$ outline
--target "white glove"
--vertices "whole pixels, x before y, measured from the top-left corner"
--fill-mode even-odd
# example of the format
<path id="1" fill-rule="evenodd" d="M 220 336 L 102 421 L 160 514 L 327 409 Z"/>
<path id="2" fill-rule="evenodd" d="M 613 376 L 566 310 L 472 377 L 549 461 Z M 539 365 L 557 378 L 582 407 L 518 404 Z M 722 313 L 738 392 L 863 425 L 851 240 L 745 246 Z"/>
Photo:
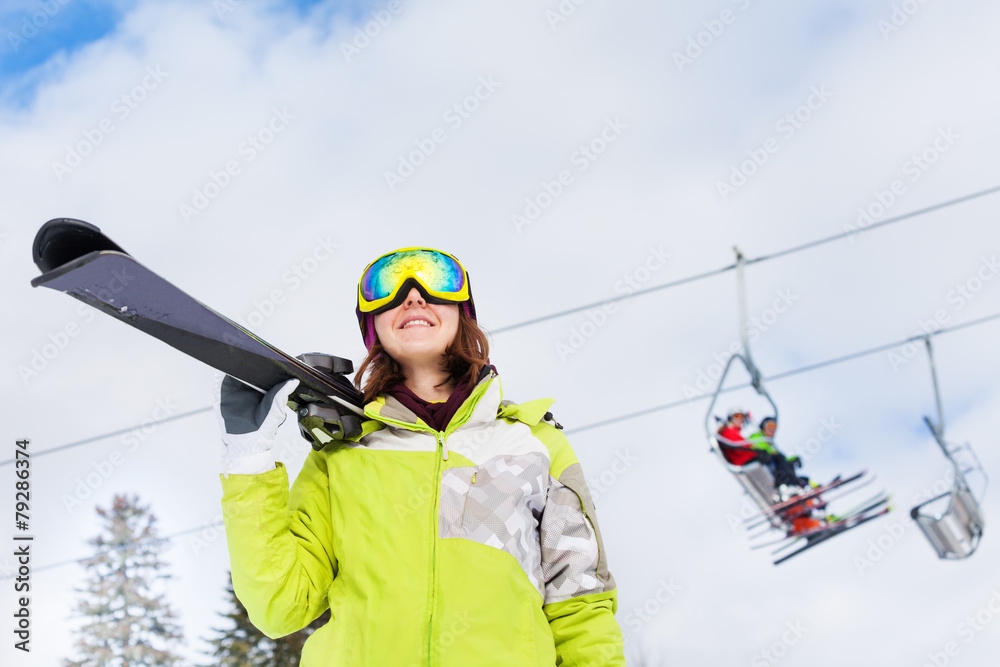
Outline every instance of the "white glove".
<path id="1" fill-rule="evenodd" d="M 296 378 L 272 387 L 265 395 L 230 376 L 225 375 L 217 387 L 214 407 L 226 452 L 222 459 L 222 474 L 259 474 L 275 468 L 272 449 L 278 429 L 286 417 L 285 407 L 289 396 L 297 387 L 299 382 Z"/>

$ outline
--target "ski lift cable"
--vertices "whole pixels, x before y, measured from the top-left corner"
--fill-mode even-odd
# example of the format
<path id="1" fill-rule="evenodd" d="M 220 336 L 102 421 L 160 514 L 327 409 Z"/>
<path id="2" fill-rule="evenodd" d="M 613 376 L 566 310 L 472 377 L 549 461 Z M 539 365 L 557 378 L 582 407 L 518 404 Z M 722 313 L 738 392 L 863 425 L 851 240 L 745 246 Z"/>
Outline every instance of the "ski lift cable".
<path id="1" fill-rule="evenodd" d="M 1000 192 L 1000 185 L 988 189 L 936 204 L 878 222 L 874 222 L 864 228 L 864 232 L 929 213 L 991 194 Z M 838 234 L 751 259 L 746 260 L 746 265 L 766 261 L 805 250 L 813 247 L 845 238 L 857 233 L 862 230 L 852 230 Z"/>
<path id="2" fill-rule="evenodd" d="M 768 380 L 776 380 L 828 366 L 841 363 L 926 338 L 924 333 L 899 341 L 802 367 L 764 378 Z M 580 432 L 666 410 L 711 398 L 711 394 L 660 405 L 593 423 L 564 431 L 567 435 Z M 980 325 L 1000 318 L 1000 312 L 995 314 L 936 331 L 929 335 L 938 335 Z M 43 565 L 32 571 L 37 572 L 91 560 L 100 554 Z M 146 539 L 168 540 L 212 527 L 217 527 L 216 522 L 179 531 L 166 536 Z M 718 393 L 724 393 L 752 387 L 751 382 L 722 389 Z M 207 407 L 187 414 L 194 414 L 211 409 Z M 75 445 L 71 443 L 52 450 L 63 449 Z M 85 442 L 91 442 L 100 437 L 90 438 Z M 115 548 L 125 548 L 126 544 Z M 0 581 L 10 578 L 4 576 Z M 1 466 L 10 462 L 1 462 Z"/>
<path id="3" fill-rule="evenodd" d="M 610 304 L 634 297 L 675 287 L 725 273 L 738 267 L 738 261 L 730 265 L 663 284 L 636 290 L 629 294 L 552 313 L 518 323 L 489 330 L 492 335 L 503 333 L 604 305 Z M 995 193 L 1000 191 L 1000 186 L 991 188 L 967 195 L 871 224 L 865 230 L 878 228 Z M 853 230 L 751 259 L 743 259 L 744 265 L 766 261 L 851 236 L 857 230 Z M 133 426 L 128 428 L 95 436 L 68 444 L 34 453 L 36 457 L 127 433 L 137 427 Z M 158 424 L 188 417 L 208 411 L 210 407 L 204 407 L 152 423 Z M 14 459 L 0 461 L 0 467 L 12 464 Z M 686 400 L 675 403 L 672 407 L 690 402 Z M 663 405 L 649 410 L 652 411 L 666 409 Z M 634 416 L 640 416 L 648 411 L 641 411 Z"/>
<path id="4" fill-rule="evenodd" d="M 33 457 L 57 452 L 66 449 L 91 443 L 99 440 L 126 434 L 141 427 L 141 425 L 125 428 L 99 435 L 90 437 L 82 440 L 51 448 L 32 454 Z M 170 416 L 160 420 L 146 423 L 155 426 L 197 415 L 209 411 L 211 407 L 211 405 Z M 0 466 L 10 463 L 10 461 L 2 461 Z"/>
<path id="5" fill-rule="evenodd" d="M 524 321 L 490 330 L 492 334 L 503 333 L 591 309 L 605 306 L 639 296 L 676 287 L 728 272 L 737 268 L 737 264 L 733 263 L 724 267 L 662 284 L 634 290 L 631 293 L 543 315 Z M 992 194 L 1000 192 L 1000 185 L 946 201 L 868 225 L 864 228 L 865 232 L 906 220 Z M 821 245 L 850 237 L 860 231 L 855 229 L 753 258 L 744 259 L 744 264 L 749 265 L 767 261 L 799 252 Z"/>
<path id="6" fill-rule="evenodd" d="M 1000 318 L 1000 312 L 985 317 L 938 330 L 929 334 L 920 334 L 901 340 L 819 362 L 762 378 L 767 381 L 773 381 L 816 370 L 829 366 L 847 362 L 858 358 L 885 351 L 913 342 L 923 340 L 926 335 L 934 336 L 980 325 Z M 711 399 L 711 393 L 659 405 L 566 430 L 566 435 L 580 432 L 647 415 L 654 412 L 664 411 L 699 401 Z M 746 383 L 722 389 L 718 393 L 724 393 L 753 387 L 752 383 Z"/>
<path id="7" fill-rule="evenodd" d="M 736 268 L 736 263 L 724 267 L 679 279 L 671 282 L 635 290 L 628 294 L 614 297 L 603 301 L 595 302 L 548 314 L 524 321 L 488 330 L 492 334 L 498 334 L 529 326 L 568 315 L 616 303 L 634 297 L 668 289 L 701 280 L 706 278 L 725 273 Z"/>
<path id="8" fill-rule="evenodd" d="M 919 340 L 923 340 L 925 335 L 921 334 L 902 340 L 887 344 L 761 378 L 768 381 L 776 380 L 845 362 Z M 698 397 L 688 398 L 654 406 L 597 422 L 565 430 L 567 435 L 654 413 L 679 407 L 695 402 L 708 399 L 712 395 L 703 395 Z M 32 453 L 33 458 L 87 444 L 135 430 L 140 424 Z M 1000 319 L 1000 312 L 979 319 L 937 330 L 928 335 L 934 336 L 987 323 L 995 319 Z M 212 406 L 206 406 L 187 412 L 172 416 L 162 420 L 144 423 L 153 426 L 208 412 Z M 752 387 L 752 382 L 721 389 L 720 393 L 726 393 L 740 389 Z M 15 459 L 0 461 L 0 467 L 13 464 Z"/>
<path id="9" fill-rule="evenodd" d="M 59 561 L 32 568 L 32 574 L 69 565 L 86 563 L 102 556 L 146 542 L 168 542 L 175 538 L 211 528 L 218 528 L 218 523 L 210 523 L 186 529 L 164 536 L 151 536 L 125 542 L 84 557 Z M 0 577 L 0 582 L 13 579 L 14 575 Z"/>
<path id="10" fill-rule="evenodd" d="M 141 428 L 156 426 L 198 415 L 212 410 L 212 405 L 199 408 L 153 421 L 146 421 L 141 424 L 134 425 L 113 431 L 93 436 L 80 440 L 35 452 L 30 453 L 31 458 L 36 458 L 68 449 L 88 444 L 116 436 L 123 435 Z M 0 460 L 0 467 L 13 464 L 16 459 Z"/>

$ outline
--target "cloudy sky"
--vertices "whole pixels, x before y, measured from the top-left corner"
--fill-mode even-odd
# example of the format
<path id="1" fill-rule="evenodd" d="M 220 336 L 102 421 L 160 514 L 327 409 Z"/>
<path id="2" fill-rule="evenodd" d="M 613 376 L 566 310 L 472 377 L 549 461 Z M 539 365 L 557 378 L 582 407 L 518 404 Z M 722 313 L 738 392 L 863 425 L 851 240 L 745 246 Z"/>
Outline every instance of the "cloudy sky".
<path id="1" fill-rule="evenodd" d="M 483 2 L 174 2 L 11 0 L 0 11 L 0 164 L 5 212 L 0 221 L 0 271 L 5 282 L 1 460 L 12 458 L 15 438 L 32 439 L 33 651 L 30 659 L 11 647 L 12 582 L 0 597 L 3 665 L 56 665 L 73 650 L 71 607 L 86 573 L 76 564 L 43 567 L 85 557 L 99 525 L 94 508 L 127 491 L 152 506 L 164 536 L 208 526 L 171 541 L 169 599 L 185 625 L 185 656 L 197 662 L 221 610 L 228 558 L 219 523 L 218 431 L 209 411 L 212 370 L 62 295 L 28 286 L 38 272 L 28 256 L 35 230 L 50 217 L 74 217 L 95 223 L 150 268 L 288 352 L 323 351 L 361 360 L 364 350 L 353 315 L 355 280 L 368 261 L 391 248 L 422 244 L 450 250 L 466 263 L 508 399 L 552 398 L 595 490 L 631 665 L 993 665 L 1000 643 L 998 549 L 992 526 L 1000 506 L 995 488 L 985 494 L 987 529 L 980 551 L 964 562 L 941 562 L 906 516 L 912 504 L 944 480 L 948 467 L 920 418 L 934 409 L 929 367 L 922 347 L 893 349 L 767 383 L 782 416 L 778 443 L 791 453 L 811 446 L 806 471 L 819 480 L 867 468 L 893 497 L 896 512 L 776 568 L 731 523 L 742 509 L 738 485 L 706 450 L 704 388 L 739 336 L 734 271 L 513 330 L 511 325 L 727 266 L 737 245 L 751 259 L 846 231 L 846 238 L 746 268 L 754 356 L 765 377 L 1000 313 L 1000 194 L 985 195 L 873 230 L 873 223 L 1000 186 L 999 6 L 982 1 L 765 3 L 752 0 Z M 934 338 L 948 438 L 974 445 L 988 473 L 997 471 L 996 429 L 999 320 Z M 296 473 L 307 451 L 290 423 L 277 453 Z M 12 545 L 13 467 L 0 468 L 8 525 L 0 535 Z M 766 405 L 748 392 L 720 399 L 746 404 L 759 418 Z M 678 406 L 588 429 L 596 422 L 671 403 Z M 123 430 L 51 455 L 44 450 Z M 195 415 L 158 425 L 153 421 L 194 411 Z"/>

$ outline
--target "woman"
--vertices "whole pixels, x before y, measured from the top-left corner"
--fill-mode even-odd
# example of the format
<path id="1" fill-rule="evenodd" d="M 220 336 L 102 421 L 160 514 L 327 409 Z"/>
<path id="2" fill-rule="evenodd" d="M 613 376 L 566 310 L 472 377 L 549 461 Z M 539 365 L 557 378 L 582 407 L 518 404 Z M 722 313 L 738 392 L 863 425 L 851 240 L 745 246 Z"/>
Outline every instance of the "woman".
<path id="1" fill-rule="evenodd" d="M 616 588 L 608 569 L 589 491 L 574 453 L 548 413 L 551 399 L 515 404 L 503 400 L 496 371 L 488 362 L 488 343 L 477 322 L 467 273 L 455 257 L 432 249 L 406 248 L 380 257 L 366 268 L 359 283 L 357 313 L 368 354 L 355 376 L 359 387 L 364 376 L 366 432 L 354 441 L 339 441 L 309 455 L 289 494 L 285 470 L 269 453 L 295 380 L 273 388 L 263 400 L 231 379 L 224 384 L 218 410 L 228 451 L 223 461 L 223 508 L 235 590 L 257 627 L 273 638 L 300 630 L 329 607 L 333 619 L 309 638 L 303 651 L 302 666 L 483 666 L 624 665 L 622 633 L 615 619 Z"/>

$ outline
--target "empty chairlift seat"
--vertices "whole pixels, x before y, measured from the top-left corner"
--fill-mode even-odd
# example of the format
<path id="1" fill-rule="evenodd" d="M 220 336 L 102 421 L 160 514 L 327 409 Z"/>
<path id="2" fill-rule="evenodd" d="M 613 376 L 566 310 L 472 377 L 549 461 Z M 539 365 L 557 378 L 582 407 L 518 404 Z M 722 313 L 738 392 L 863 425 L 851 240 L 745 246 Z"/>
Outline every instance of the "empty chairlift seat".
<path id="1" fill-rule="evenodd" d="M 939 559 L 962 559 L 971 555 L 977 548 L 983 532 L 984 522 L 978 503 L 967 486 L 957 482 L 952 490 L 912 508 L 911 515 L 937 552 Z M 933 509 L 943 507 L 944 511 L 935 514 Z"/>
<path id="2" fill-rule="evenodd" d="M 952 490 L 911 508 L 910 515 L 916 522 L 941 559 L 964 559 L 973 554 L 977 548 L 983 534 L 984 518 L 979 507 L 988 481 L 985 470 L 969 444 L 953 444 L 946 441 L 942 405 L 930 335 L 925 335 L 924 340 L 929 360 L 938 418 L 936 422 L 925 416 L 924 421 L 954 471 L 954 481 Z M 980 479 L 978 498 L 973 494 L 967 481 L 969 474 Z"/>

